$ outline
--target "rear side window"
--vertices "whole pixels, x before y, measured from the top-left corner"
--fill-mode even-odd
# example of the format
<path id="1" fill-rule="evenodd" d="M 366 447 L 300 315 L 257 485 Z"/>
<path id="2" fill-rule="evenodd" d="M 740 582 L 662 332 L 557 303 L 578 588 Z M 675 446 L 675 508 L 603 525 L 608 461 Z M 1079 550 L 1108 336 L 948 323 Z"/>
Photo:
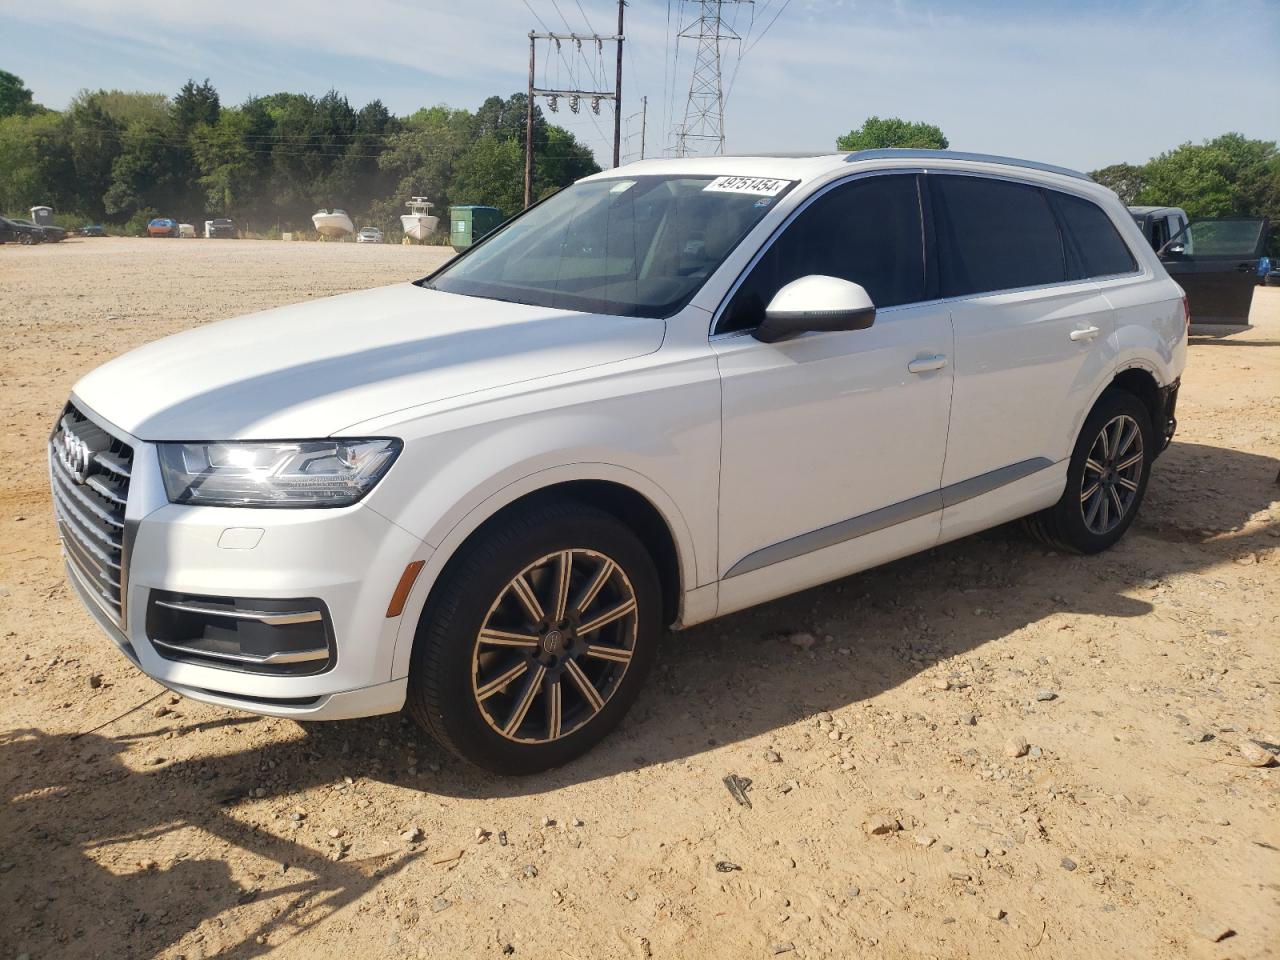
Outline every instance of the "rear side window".
<path id="1" fill-rule="evenodd" d="M 1050 190 L 1051 197 L 1073 249 L 1075 263 L 1071 272 L 1073 279 L 1103 277 L 1134 272 L 1139 268 L 1132 253 L 1105 212 L 1095 204 L 1087 200 Z M 1164 217 L 1154 220 L 1155 232 L 1152 244 L 1159 247 L 1167 240 Z"/>
<path id="2" fill-rule="evenodd" d="M 734 295 L 717 328 L 720 333 L 753 328 L 763 320 L 765 309 L 779 289 L 792 281 L 814 273 L 845 279 L 862 285 L 878 309 L 925 300 L 924 248 L 917 182 L 915 175 L 886 175 L 861 178 L 836 187 L 817 198 L 803 210 L 767 250 Z"/>
<path id="3" fill-rule="evenodd" d="M 1067 279 L 1065 251 L 1055 217 L 1042 191 L 1037 187 L 993 179 L 942 174 L 929 176 L 938 243 L 938 270 L 941 296 L 945 298 L 1061 282 Z"/>

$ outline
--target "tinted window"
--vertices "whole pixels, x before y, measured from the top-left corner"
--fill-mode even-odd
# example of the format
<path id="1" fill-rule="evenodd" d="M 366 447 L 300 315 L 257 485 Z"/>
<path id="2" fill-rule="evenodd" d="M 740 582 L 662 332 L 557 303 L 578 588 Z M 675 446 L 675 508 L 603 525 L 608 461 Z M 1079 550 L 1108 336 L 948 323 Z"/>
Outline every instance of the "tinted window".
<path id="1" fill-rule="evenodd" d="M 1101 277 L 1127 273 L 1137 270 L 1137 264 L 1130 250 L 1105 212 L 1095 204 L 1087 200 L 1054 191 L 1049 192 L 1073 249 L 1075 262 L 1072 277 Z M 1168 239 L 1165 218 L 1153 219 L 1153 244 L 1158 247 Z"/>
<path id="2" fill-rule="evenodd" d="M 719 333 L 757 327 L 769 302 L 781 287 L 806 275 L 817 274 L 847 279 L 863 286 L 879 309 L 925 299 L 923 239 L 916 178 L 909 176 L 870 176 L 830 190 L 805 208 L 768 249 L 734 296 L 719 325 Z"/>
<path id="3" fill-rule="evenodd" d="M 1196 221 L 1186 226 L 1172 238 L 1175 243 L 1181 245 L 1185 256 L 1254 258 L 1259 256 L 1262 249 L 1264 220 L 1252 218 L 1230 219 L 1221 219 Z"/>
<path id="4" fill-rule="evenodd" d="M 941 296 L 947 297 L 1055 283 L 1066 279 L 1065 253 L 1057 224 L 1043 192 L 1039 188 L 1000 180 L 948 175 L 929 175 L 938 243 L 938 266 Z"/>

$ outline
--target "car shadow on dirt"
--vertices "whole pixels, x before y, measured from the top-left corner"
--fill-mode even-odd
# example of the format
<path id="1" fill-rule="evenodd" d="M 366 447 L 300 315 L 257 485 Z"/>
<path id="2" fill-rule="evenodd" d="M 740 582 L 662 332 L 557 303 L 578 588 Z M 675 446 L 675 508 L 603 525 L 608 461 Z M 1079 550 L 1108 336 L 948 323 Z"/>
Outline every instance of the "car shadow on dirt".
<path id="1" fill-rule="evenodd" d="M 281 809 L 298 790 L 363 778 L 440 796 L 493 798 L 538 794 L 656 764 L 683 761 L 724 745 L 762 736 L 820 711 L 841 709 L 910 681 L 930 665 L 964 653 L 970 669 L 982 670 L 982 646 L 1063 611 L 1123 620 L 1149 613 L 1152 604 L 1129 595 L 1173 576 L 1200 575 L 1212 565 L 1275 545 L 1276 520 L 1241 533 L 1244 523 L 1279 499 L 1276 459 L 1203 445 L 1175 443 L 1157 464 L 1142 517 L 1121 546 L 1098 557 L 1057 556 L 1008 526 L 668 637 L 646 689 L 622 728 L 586 756 L 559 770 L 523 778 L 494 777 L 455 760 L 400 716 L 306 726 L 304 737 L 284 737 L 231 753 L 134 770 L 120 756 L 140 740 L 163 737 L 178 728 L 142 710 L 124 732 L 54 737 L 33 729 L 0 735 L 0 903 L 0 941 L 38 957 L 154 956 L 194 933 L 205 955 L 250 959 L 270 952 L 272 940 L 300 932 L 364 896 L 414 859 L 408 850 L 369 859 L 331 859 L 333 845 L 308 834 L 290 840 L 288 825 L 259 828 L 232 813 L 238 804 L 265 800 Z M 249 875 L 231 875 L 224 853 L 230 846 L 246 851 L 257 865 Z M 267 902 L 249 921 L 222 926 L 227 912 Z M 253 719 L 230 714 L 196 727 L 249 726 Z M 950 707 L 929 706 L 930 718 L 946 723 Z"/>

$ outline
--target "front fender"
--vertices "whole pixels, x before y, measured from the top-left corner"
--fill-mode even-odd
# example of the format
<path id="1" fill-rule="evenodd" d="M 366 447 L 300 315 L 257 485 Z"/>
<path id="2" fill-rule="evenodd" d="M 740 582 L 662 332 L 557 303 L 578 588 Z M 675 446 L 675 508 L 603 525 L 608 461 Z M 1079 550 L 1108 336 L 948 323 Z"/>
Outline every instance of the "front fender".
<path id="1" fill-rule="evenodd" d="M 514 478 L 520 467 L 477 485 L 473 492 L 440 517 L 410 562 L 420 560 L 425 563 L 406 601 L 396 637 L 392 678 L 404 677 L 408 672 L 416 627 L 429 595 L 445 566 L 461 545 L 487 520 L 509 505 L 530 494 L 572 481 L 593 480 L 615 483 L 639 493 L 656 509 L 666 523 L 676 547 L 683 595 L 695 587 L 698 565 L 696 540 L 682 512 L 665 490 L 649 478 L 631 469 L 610 463 L 580 462 L 542 467 Z"/>

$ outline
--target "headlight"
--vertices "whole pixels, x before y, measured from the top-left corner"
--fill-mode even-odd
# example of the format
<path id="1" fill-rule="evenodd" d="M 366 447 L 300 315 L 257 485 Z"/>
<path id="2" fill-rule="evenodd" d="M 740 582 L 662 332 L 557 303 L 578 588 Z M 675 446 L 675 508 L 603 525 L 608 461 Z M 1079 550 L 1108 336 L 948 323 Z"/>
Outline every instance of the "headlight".
<path id="1" fill-rule="evenodd" d="M 397 439 L 345 439 L 328 441 L 180 443 L 160 443 L 159 458 L 168 499 L 173 503 L 219 506 L 258 507 L 345 507 L 358 501 L 374 487 L 394 461 L 402 446 Z"/>

